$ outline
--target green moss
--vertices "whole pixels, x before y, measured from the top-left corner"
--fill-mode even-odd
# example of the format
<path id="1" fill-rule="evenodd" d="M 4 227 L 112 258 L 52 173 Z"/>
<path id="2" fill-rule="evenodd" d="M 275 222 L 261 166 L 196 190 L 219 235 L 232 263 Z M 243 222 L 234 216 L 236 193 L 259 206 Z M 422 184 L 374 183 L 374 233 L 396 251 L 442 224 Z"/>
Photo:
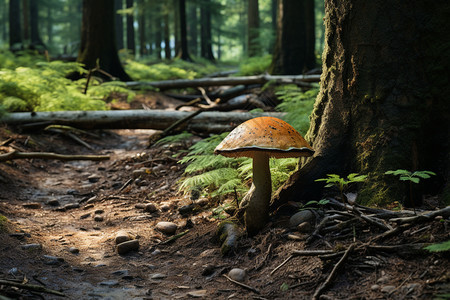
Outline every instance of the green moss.
<path id="1" fill-rule="evenodd" d="M 5 216 L 1 215 L 0 216 L 0 233 L 7 232 L 8 230 L 8 220 Z"/>

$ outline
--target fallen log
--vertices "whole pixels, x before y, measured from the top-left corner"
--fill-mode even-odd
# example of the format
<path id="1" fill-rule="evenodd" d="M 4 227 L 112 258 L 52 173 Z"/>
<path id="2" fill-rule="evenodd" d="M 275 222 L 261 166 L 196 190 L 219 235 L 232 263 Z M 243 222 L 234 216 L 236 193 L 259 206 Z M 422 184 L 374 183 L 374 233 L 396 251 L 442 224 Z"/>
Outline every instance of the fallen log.
<path id="1" fill-rule="evenodd" d="M 52 159 L 65 161 L 78 160 L 87 160 L 98 161 L 109 160 L 111 156 L 103 155 L 68 155 L 45 152 L 25 152 L 13 151 L 4 154 L 0 154 L 0 162 L 17 159 Z"/>
<path id="2" fill-rule="evenodd" d="M 320 75 L 259 75 L 255 76 L 228 77 L 212 78 L 202 78 L 189 80 L 187 79 L 171 80 L 150 82 L 142 81 L 134 81 L 126 82 L 127 87 L 132 88 L 150 87 L 157 88 L 161 90 L 193 87 L 192 88 L 198 87 L 217 86 L 228 86 L 258 84 L 264 84 L 270 81 L 278 83 L 292 83 L 301 85 L 305 85 L 309 87 L 309 83 L 318 82 L 320 81 Z"/>
<path id="3" fill-rule="evenodd" d="M 177 121 L 186 117 L 193 112 L 189 112 L 158 110 L 124 110 L 122 111 L 70 111 L 48 112 L 18 113 L 11 113 L 4 116 L 0 119 L 0 122 L 9 125 L 19 125 L 24 129 L 33 129 L 42 128 L 54 124 L 71 126 L 80 129 L 147 129 L 164 130 Z M 193 118 L 186 124 L 183 130 L 206 133 L 220 133 L 231 130 L 238 125 L 252 118 L 263 116 L 283 117 L 284 113 L 275 113 L 223 112 L 214 112 L 203 112 Z"/>

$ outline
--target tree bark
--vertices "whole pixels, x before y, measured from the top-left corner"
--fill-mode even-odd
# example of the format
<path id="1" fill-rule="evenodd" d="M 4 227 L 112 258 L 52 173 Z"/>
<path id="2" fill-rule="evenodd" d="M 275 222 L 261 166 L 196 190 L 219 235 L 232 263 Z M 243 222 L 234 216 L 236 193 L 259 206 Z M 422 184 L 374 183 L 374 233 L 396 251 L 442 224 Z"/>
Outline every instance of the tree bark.
<path id="1" fill-rule="evenodd" d="M 192 61 L 191 57 L 190 57 L 188 49 L 187 32 L 186 11 L 186 4 L 185 0 L 177 0 L 178 2 L 179 17 L 180 42 L 180 47 L 178 55 L 182 60 L 188 61 Z"/>
<path id="2" fill-rule="evenodd" d="M 139 11 L 138 9 L 139 17 L 139 26 L 138 24 L 139 30 L 139 53 L 141 57 L 144 56 L 148 54 L 146 37 L 146 33 L 147 21 L 146 23 L 147 17 L 147 10 L 145 0 L 140 0 L 139 3 Z"/>
<path id="3" fill-rule="evenodd" d="M 164 44 L 165 45 L 164 48 L 165 58 L 167 59 L 171 59 L 171 55 L 170 36 L 170 30 L 169 13 L 168 8 L 166 3 L 164 10 L 163 19 Z"/>
<path id="4" fill-rule="evenodd" d="M 448 20 L 450 5 L 446 0 L 406 2 L 399 0 L 388 2 L 377 0 L 368 2 L 363 0 L 342 1 L 326 0 L 326 35 L 320 91 L 311 118 L 311 125 L 306 136 L 316 152 L 313 158 L 306 162 L 288 181 L 275 197 L 274 206 L 285 201 L 320 199 L 323 185 L 313 181 L 331 173 L 343 175 L 353 172 L 370 175 L 360 189 L 357 200 L 362 203 L 382 205 L 410 197 L 405 185 L 385 175 L 385 171 L 398 169 L 435 171 L 439 176 L 424 181 L 425 191 L 437 193 L 446 187 L 441 197 L 450 204 L 449 175 L 450 160 L 449 133 L 450 111 L 448 97 L 450 91 L 446 72 L 450 67 L 450 27 Z"/>
<path id="5" fill-rule="evenodd" d="M 66 125 L 81 129 L 147 129 L 164 130 L 177 121 L 190 115 L 192 112 L 171 111 L 161 110 L 128 110 L 124 111 L 71 111 L 49 112 L 21 113 L 13 113 L 3 116 L 0 122 L 10 125 L 20 125 L 23 129 L 32 128 L 45 127 L 52 124 Z M 252 118 L 263 116 L 283 117 L 283 113 L 252 113 L 230 112 L 203 112 L 193 118 L 186 126 L 186 130 L 207 133 L 220 133 L 231 130 L 236 126 Z"/>
<path id="6" fill-rule="evenodd" d="M 136 48 L 135 39 L 134 18 L 134 13 L 132 12 L 133 13 L 128 13 L 126 16 L 126 20 L 127 28 L 126 26 L 127 40 L 127 48 L 133 56 L 135 53 Z M 128 9 L 132 8 L 133 12 L 134 10 L 134 0 L 126 0 L 126 8 Z"/>
<path id="7" fill-rule="evenodd" d="M 187 27 L 188 41 L 189 50 L 194 56 L 198 56 L 198 40 L 197 42 L 198 37 L 197 22 L 198 24 L 197 8 L 197 4 L 195 3 L 189 3 L 188 1 L 188 23 Z"/>
<path id="8" fill-rule="evenodd" d="M 117 49 L 120 50 L 124 48 L 123 21 L 123 15 L 117 13 L 118 10 L 122 10 L 123 8 L 123 1 L 121 0 L 114 0 L 115 20 L 115 27 L 116 41 Z"/>
<path id="9" fill-rule="evenodd" d="M 45 49 L 46 47 L 41 38 L 39 32 L 39 27 L 38 6 L 38 1 L 32 1 L 34 0 L 30 1 L 30 23 L 31 37 L 31 41 L 30 48 L 34 49 L 38 48 Z"/>
<path id="10" fill-rule="evenodd" d="M 124 70 L 119 59 L 117 52 L 115 39 L 114 14 L 114 7 L 113 2 L 106 0 L 97 0 L 95 1 L 83 0 L 83 19 L 81 31 L 81 43 L 77 61 L 83 63 L 87 69 L 95 68 L 98 60 L 101 69 L 118 78 L 124 81 L 132 80 Z"/>
<path id="11" fill-rule="evenodd" d="M 277 36 L 274 52 L 273 60 L 270 69 L 270 74 L 300 74 L 315 67 L 315 61 L 314 48 L 315 42 L 314 29 L 315 25 L 314 20 L 314 0 L 278 0 Z"/>
<path id="12" fill-rule="evenodd" d="M 10 0 L 9 3 L 9 38 L 10 50 L 15 51 L 23 49 L 22 35 L 21 24 L 20 19 L 21 21 L 20 12 L 20 0 Z"/>
<path id="13" fill-rule="evenodd" d="M 161 59 L 162 57 L 162 45 L 161 47 L 162 41 L 162 33 L 161 35 L 162 29 L 162 18 L 160 13 L 156 13 L 154 17 L 154 21 L 153 25 L 154 31 L 155 49 L 157 59 Z M 161 9 L 161 4 L 159 3 L 155 3 L 151 2 L 154 8 L 157 12 Z"/>
<path id="14" fill-rule="evenodd" d="M 248 15 L 248 35 L 247 33 L 248 41 L 248 57 L 259 56 L 261 49 L 259 39 L 259 9 L 258 0 L 248 0 L 248 11 L 247 9 Z"/>
<path id="15" fill-rule="evenodd" d="M 202 57 L 211 61 L 215 60 L 212 50 L 212 45 L 211 22 L 211 0 L 203 0 L 201 6 L 200 11 L 201 33 L 201 57 Z"/>

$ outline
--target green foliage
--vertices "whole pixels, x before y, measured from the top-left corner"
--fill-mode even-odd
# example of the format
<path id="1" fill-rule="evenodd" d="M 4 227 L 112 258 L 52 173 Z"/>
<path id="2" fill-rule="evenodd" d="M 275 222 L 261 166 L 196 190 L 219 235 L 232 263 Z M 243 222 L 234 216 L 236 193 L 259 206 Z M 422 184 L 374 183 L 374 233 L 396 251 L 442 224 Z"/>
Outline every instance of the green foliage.
<path id="1" fill-rule="evenodd" d="M 309 201 L 303 205 L 302 206 L 300 209 L 300 210 L 304 210 L 316 208 L 320 207 L 324 208 L 323 207 L 330 202 L 330 201 L 326 199 L 322 199 L 318 201 L 315 200 Z"/>
<path id="2" fill-rule="evenodd" d="M 25 51 L 17 52 L 13 53 L 9 51 L 0 51 L 0 68 L 5 69 L 13 70 L 19 67 L 34 67 L 37 63 L 45 61 L 43 56 L 37 54 L 31 51 Z"/>
<path id="3" fill-rule="evenodd" d="M 182 132 L 182 133 L 174 135 L 167 136 L 158 140 L 154 145 L 160 145 L 174 143 L 182 141 L 185 141 L 194 135 L 188 132 Z"/>
<path id="4" fill-rule="evenodd" d="M 436 175 L 437 174 L 431 171 L 417 171 L 413 172 L 401 169 L 399 169 L 394 171 L 395 170 L 386 171 L 385 174 L 387 175 L 391 175 L 400 176 L 398 180 L 405 181 L 410 181 L 410 182 L 418 184 L 419 183 L 421 178 L 423 179 L 427 179 L 431 177 L 432 175 Z"/>
<path id="5" fill-rule="evenodd" d="M 90 97 L 94 99 L 103 99 L 108 96 L 113 95 L 117 93 L 127 95 L 127 101 L 129 102 L 133 100 L 136 95 L 134 91 L 129 90 L 124 82 L 118 81 L 112 81 L 108 82 L 100 83 L 97 82 L 88 89 L 87 94 Z"/>
<path id="6" fill-rule="evenodd" d="M 288 113 L 282 118 L 302 134 L 306 133 L 309 127 L 310 120 L 309 117 L 313 108 L 315 100 L 319 91 L 318 88 L 311 89 L 305 92 L 302 91 L 301 88 L 296 85 L 284 85 L 276 88 L 276 96 L 283 102 L 278 105 L 276 109 Z"/>
<path id="7" fill-rule="evenodd" d="M 326 183 L 325 187 L 336 187 L 338 188 L 340 193 L 341 199 L 345 199 L 343 193 L 345 189 L 348 185 L 352 183 L 363 182 L 367 179 L 367 175 L 360 175 L 357 173 L 352 173 L 347 176 L 347 179 L 343 178 L 336 174 L 327 174 L 328 178 L 322 178 L 314 180 L 317 182 L 323 181 Z"/>
<path id="8" fill-rule="evenodd" d="M 151 81 L 155 81 L 179 79 L 193 79 L 217 71 L 217 67 L 210 63 L 202 60 L 201 63 L 197 63 L 187 62 L 180 59 L 177 59 L 173 61 L 167 61 L 155 63 L 150 61 L 141 61 L 127 60 L 125 66 L 124 66 L 127 73 L 136 80 Z"/>
<path id="9" fill-rule="evenodd" d="M 439 252 L 450 251 L 450 240 L 440 243 L 433 244 L 425 247 L 424 249 L 425 249 L 431 252 Z"/>
<path id="10" fill-rule="evenodd" d="M 0 214 L 0 233 L 5 232 L 9 231 L 8 230 L 8 225 L 7 227 L 8 221 L 8 219 L 4 216 Z"/>
<path id="11" fill-rule="evenodd" d="M 238 75 L 245 76 L 262 74 L 266 72 L 270 65 L 272 60 L 272 56 L 268 54 L 268 55 L 253 57 L 247 58 L 242 61 L 239 67 L 239 70 Z"/>

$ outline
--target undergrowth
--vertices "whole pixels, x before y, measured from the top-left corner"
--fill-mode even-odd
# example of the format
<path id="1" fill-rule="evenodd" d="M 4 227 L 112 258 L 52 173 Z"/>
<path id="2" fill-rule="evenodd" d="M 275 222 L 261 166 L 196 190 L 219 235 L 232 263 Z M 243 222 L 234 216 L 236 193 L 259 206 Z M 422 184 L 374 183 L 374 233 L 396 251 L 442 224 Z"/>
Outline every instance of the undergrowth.
<path id="1" fill-rule="evenodd" d="M 272 57 L 269 53 L 268 55 L 253 57 L 245 59 L 242 61 L 239 67 L 239 71 L 237 75 L 244 76 L 257 75 L 265 73 L 268 69 L 270 65 L 272 60 Z"/>

